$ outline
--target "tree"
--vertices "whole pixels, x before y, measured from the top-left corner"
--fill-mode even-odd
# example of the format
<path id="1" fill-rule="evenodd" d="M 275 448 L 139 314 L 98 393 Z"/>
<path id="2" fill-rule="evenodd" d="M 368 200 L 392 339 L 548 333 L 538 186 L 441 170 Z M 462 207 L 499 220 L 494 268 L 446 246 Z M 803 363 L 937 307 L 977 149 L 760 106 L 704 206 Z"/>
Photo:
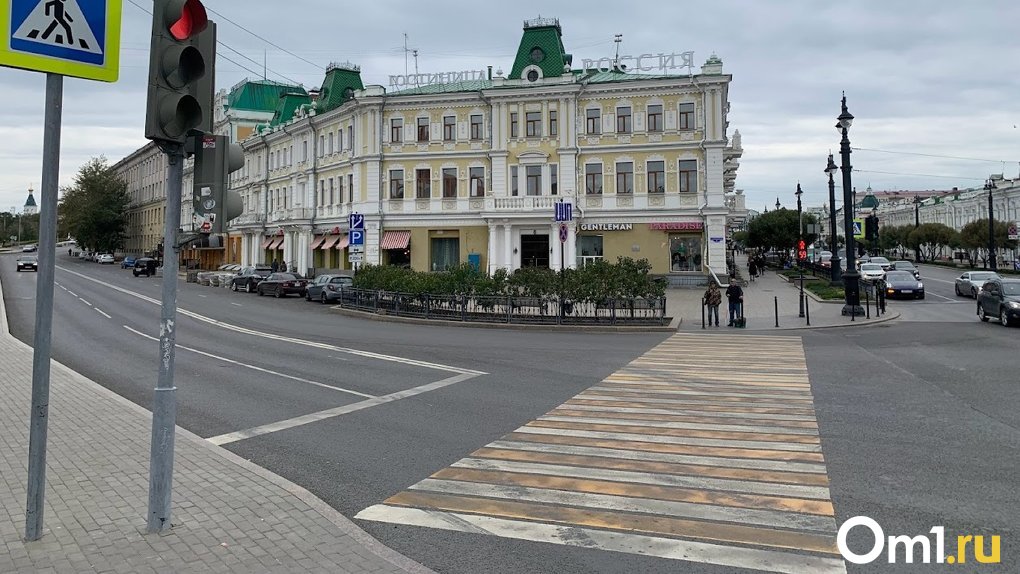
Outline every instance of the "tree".
<path id="1" fill-rule="evenodd" d="M 909 244 L 909 234 L 913 230 L 913 226 L 884 226 L 879 229 L 878 244 L 879 249 L 885 252 L 894 251 Z"/>
<path id="2" fill-rule="evenodd" d="M 119 178 L 102 156 L 90 160 L 81 167 L 76 175 L 74 185 L 63 189 L 63 195 L 58 205 L 58 228 L 62 236 L 70 235 L 76 239 L 81 247 L 101 252 L 112 252 L 124 246 L 127 226 L 127 209 L 130 199 L 125 182 Z"/>
<path id="3" fill-rule="evenodd" d="M 800 224 L 796 210 L 780 209 L 763 214 L 755 218 L 748 223 L 747 246 L 762 251 L 775 251 L 781 253 L 783 258 L 787 257 L 788 252 L 796 246 L 799 234 Z M 803 213 L 803 222 L 805 230 L 809 224 L 816 223 L 815 215 Z M 818 235 L 805 233 L 803 238 L 807 244 L 813 243 Z"/>
<path id="4" fill-rule="evenodd" d="M 966 250 L 971 261 L 980 260 L 986 267 L 989 259 L 988 249 L 988 219 L 984 218 L 969 223 L 963 227 L 959 233 L 959 246 Z M 1009 241 L 1008 236 L 1008 224 L 1003 221 L 996 221 L 994 226 L 995 244 L 998 249 L 1014 249 L 1017 245 L 1017 241 Z"/>
<path id="5" fill-rule="evenodd" d="M 952 247 L 959 244 L 959 234 L 953 229 L 941 223 L 925 223 L 911 230 L 908 236 L 909 244 L 919 246 L 922 259 L 934 260 L 937 253 L 941 252 L 945 247 Z"/>

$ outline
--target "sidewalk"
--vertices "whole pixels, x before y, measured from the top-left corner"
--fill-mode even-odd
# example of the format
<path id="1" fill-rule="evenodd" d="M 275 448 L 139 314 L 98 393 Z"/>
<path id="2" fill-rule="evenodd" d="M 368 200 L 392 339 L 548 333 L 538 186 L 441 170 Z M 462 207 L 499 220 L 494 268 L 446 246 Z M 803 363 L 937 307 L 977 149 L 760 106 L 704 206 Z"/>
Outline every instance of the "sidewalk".
<path id="1" fill-rule="evenodd" d="M 306 490 L 178 427 L 176 436 L 172 510 L 173 528 L 162 534 L 146 534 L 151 413 L 57 363 L 52 363 L 47 466 L 43 538 L 24 543 L 33 350 L 9 334 L 0 290 L 0 397 L 0 507 L 0 572 L 249 573 L 260 572 L 385 573 L 430 573 L 428 569 L 389 549 Z"/>
<path id="2" fill-rule="evenodd" d="M 900 314 L 890 311 L 878 318 L 872 313 L 870 320 L 858 315 L 853 322 L 850 317 L 841 315 L 843 302 L 822 302 L 805 292 L 806 314 L 810 315 L 811 326 L 807 327 L 807 318 L 799 318 L 799 289 L 771 270 L 751 282 L 747 274 L 747 256 L 738 253 L 735 257 L 735 263 L 742 276 L 748 280 L 748 285 L 744 287 L 744 315 L 747 320 L 746 331 L 803 329 L 875 324 L 897 319 Z M 688 288 L 684 289 L 668 289 L 667 294 L 667 315 L 682 318 L 678 330 L 702 330 L 702 308 L 701 304 L 704 288 Z M 731 330 L 725 326 L 728 321 L 727 312 L 728 306 L 724 295 L 720 311 L 720 330 Z M 776 306 L 778 301 L 778 328 L 776 326 Z"/>

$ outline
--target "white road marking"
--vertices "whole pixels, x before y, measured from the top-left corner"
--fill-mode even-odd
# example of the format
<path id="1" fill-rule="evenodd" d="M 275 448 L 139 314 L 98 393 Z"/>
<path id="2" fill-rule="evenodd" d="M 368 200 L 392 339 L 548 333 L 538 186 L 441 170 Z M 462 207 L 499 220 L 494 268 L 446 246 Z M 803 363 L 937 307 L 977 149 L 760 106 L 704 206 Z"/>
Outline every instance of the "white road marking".
<path id="1" fill-rule="evenodd" d="M 243 306 L 240 304 L 235 302 L 231 302 L 231 305 L 239 307 Z"/>
<path id="2" fill-rule="evenodd" d="M 431 383 L 347 405 L 261 426 L 217 436 L 205 439 L 214 444 L 221 445 L 236 442 L 241 440 L 292 428 L 339 416 L 427 392 L 464 381 L 479 376 L 472 373 L 462 373 L 452 377 Z"/>
<path id="3" fill-rule="evenodd" d="M 786 574 L 800 574 L 806 572 L 817 574 L 846 574 L 844 563 L 839 559 L 803 555 L 789 552 L 765 550 L 633 534 L 604 531 L 590 528 L 561 526 L 528 521 L 512 520 L 466 514 L 432 511 L 383 505 L 375 505 L 357 513 L 356 518 L 390 523 L 420 526 L 464 532 L 474 532 L 537 542 L 552 542 L 570 546 L 591 548 L 671 559 L 714 564 L 728 567 L 770 571 Z"/>
<path id="4" fill-rule="evenodd" d="M 935 296 L 950 302 L 957 303 L 961 302 L 961 301 L 935 293 L 927 289 L 926 294 L 927 295 Z"/>
<path id="5" fill-rule="evenodd" d="M 821 452 L 820 445 L 764 441 L 742 441 L 668 436 L 646 435 L 639 433 L 628 433 L 589 431 L 526 426 L 518 428 L 514 432 L 523 433 L 568 436 L 586 438 L 649 442 L 698 446 L 750 449 L 762 449 L 782 451 L 811 452 Z"/>
<path id="6" fill-rule="evenodd" d="M 202 294 L 198 294 L 198 297 L 202 298 L 206 298 L 209 296 Z"/>
<path id="7" fill-rule="evenodd" d="M 809 415 L 787 415 L 731 412 L 670 409 L 615 407 L 594 406 L 586 405 L 576 405 L 568 402 L 558 407 L 564 409 L 603 412 L 641 414 L 656 414 L 702 416 L 722 418 L 755 419 L 783 421 L 812 421 L 816 419 Z M 756 420 L 752 422 L 760 422 Z"/>
<path id="8" fill-rule="evenodd" d="M 810 429 L 802 429 L 785 427 L 732 425 L 640 420 L 628 419 L 563 416 L 557 416 L 555 411 L 548 415 L 541 416 L 536 420 L 573 423 L 584 423 L 623 426 L 631 426 L 655 428 L 680 429 L 737 432 L 751 433 L 748 436 L 758 433 L 771 434 L 791 434 L 817 436 L 817 431 Z"/>
<path id="9" fill-rule="evenodd" d="M 97 308 L 94 308 L 97 312 L 104 316 L 108 319 L 112 319 L 112 317 L 108 314 L 101 310 Z"/>
<path id="10" fill-rule="evenodd" d="M 68 293 L 73 296 L 76 297 L 78 296 L 73 292 L 69 290 L 68 289 Z"/>
<path id="11" fill-rule="evenodd" d="M 177 348 L 218 360 L 253 370 L 280 377 L 328 389 L 368 398 L 376 398 L 375 396 L 344 388 L 294 376 L 245 363 L 178 344 L 175 344 Z M 142 333 L 124 324 L 124 328 L 138 335 L 153 341 L 158 341 L 158 338 Z"/>
<path id="12" fill-rule="evenodd" d="M 90 302 L 84 299 L 79 297 L 79 300 L 88 306 L 93 307 L 93 304 Z"/>

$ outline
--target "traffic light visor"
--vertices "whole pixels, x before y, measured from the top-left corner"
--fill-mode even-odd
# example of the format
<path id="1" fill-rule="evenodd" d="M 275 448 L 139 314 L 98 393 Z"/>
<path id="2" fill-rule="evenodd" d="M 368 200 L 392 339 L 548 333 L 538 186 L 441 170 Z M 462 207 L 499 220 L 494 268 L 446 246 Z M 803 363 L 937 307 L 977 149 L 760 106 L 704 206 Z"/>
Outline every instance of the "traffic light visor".
<path id="1" fill-rule="evenodd" d="M 207 26 L 208 20 L 205 8 L 199 0 L 174 0 L 167 5 L 166 21 L 168 22 L 168 32 L 177 40 L 185 40 L 203 31 Z"/>

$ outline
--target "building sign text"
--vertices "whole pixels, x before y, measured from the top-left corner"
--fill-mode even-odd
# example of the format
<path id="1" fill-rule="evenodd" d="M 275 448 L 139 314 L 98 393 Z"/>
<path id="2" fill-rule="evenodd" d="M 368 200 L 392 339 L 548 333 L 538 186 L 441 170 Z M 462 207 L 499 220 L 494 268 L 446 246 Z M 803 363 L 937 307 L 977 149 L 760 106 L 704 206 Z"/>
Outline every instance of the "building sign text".
<path id="1" fill-rule="evenodd" d="M 703 221 L 689 221 L 687 222 L 661 222 L 649 223 L 649 228 L 653 230 L 674 231 L 702 231 L 704 227 Z"/>
<path id="2" fill-rule="evenodd" d="M 487 78 L 487 72 L 482 70 L 467 70 L 467 71 L 432 73 L 427 73 L 403 75 L 389 75 L 389 86 L 394 87 L 402 86 L 405 87 L 415 87 L 424 85 L 453 83 L 466 81 L 483 80 Z"/>
<path id="3" fill-rule="evenodd" d="M 632 230 L 634 224 L 628 223 L 582 223 L 580 226 L 580 231 L 627 231 Z"/>
<path id="4" fill-rule="evenodd" d="M 666 54 L 662 53 L 656 54 L 642 54 L 638 56 L 625 55 L 618 58 L 603 57 L 597 60 L 587 59 L 582 59 L 582 67 L 584 72 L 595 70 L 602 72 L 635 70 L 633 71 L 663 71 L 681 68 L 687 68 L 690 74 L 693 67 L 694 51 Z"/>

